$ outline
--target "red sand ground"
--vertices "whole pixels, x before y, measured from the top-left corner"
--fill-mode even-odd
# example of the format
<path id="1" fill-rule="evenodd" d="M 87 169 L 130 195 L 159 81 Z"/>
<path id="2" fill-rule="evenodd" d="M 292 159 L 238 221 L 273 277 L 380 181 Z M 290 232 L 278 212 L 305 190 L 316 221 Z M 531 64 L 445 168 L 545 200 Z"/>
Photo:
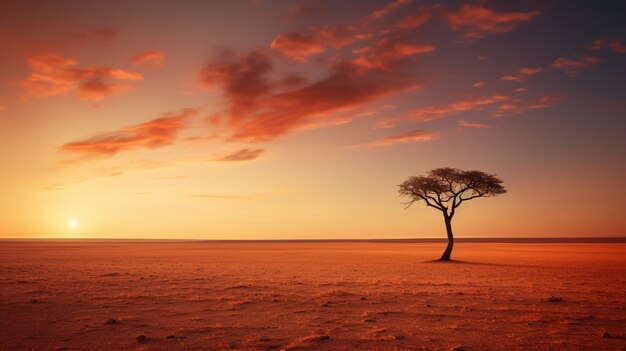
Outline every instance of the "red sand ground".
<path id="1" fill-rule="evenodd" d="M 221 243 L 193 242 L 179 243 L 79 242 L 0 242 L 0 350 L 12 350 L 414 350 L 626 350 L 626 244 L 576 244 L 458 243 L 454 253 L 457 263 L 426 262 L 440 255 L 443 243 L 369 243 L 365 242 L 287 243 Z M 142 334 L 147 340 L 135 340 Z"/>

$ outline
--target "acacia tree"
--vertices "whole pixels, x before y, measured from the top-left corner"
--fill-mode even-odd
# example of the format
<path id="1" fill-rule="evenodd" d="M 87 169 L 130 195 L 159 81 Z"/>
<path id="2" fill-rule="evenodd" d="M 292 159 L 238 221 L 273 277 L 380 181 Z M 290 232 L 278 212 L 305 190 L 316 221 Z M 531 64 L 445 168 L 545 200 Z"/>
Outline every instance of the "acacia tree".
<path id="1" fill-rule="evenodd" d="M 506 189 L 502 185 L 503 181 L 494 175 L 475 170 L 465 171 L 454 168 L 438 168 L 427 172 L 427 176 L 412 176 L 398 186 L 400 195 L 409 199 L 405 204 L 408 209 L 414 202 L 424 201 L 427 206 L 435 208 L 443 213 L 449 244 L 439 260 L 450 261 L 454 240 L 451 223 L 457 208 L 464 202 L 480 197 L 491 197 L 505 193 Z"/>

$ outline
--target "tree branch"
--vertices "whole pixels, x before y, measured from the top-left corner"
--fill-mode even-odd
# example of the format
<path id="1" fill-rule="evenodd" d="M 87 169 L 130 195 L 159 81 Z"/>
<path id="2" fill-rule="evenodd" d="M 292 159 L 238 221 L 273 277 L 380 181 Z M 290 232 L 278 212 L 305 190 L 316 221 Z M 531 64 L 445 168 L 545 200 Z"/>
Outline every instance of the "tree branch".
<path id="1" fill-rule="evenodd" d="M 432 198 L 433 197 L 421 195 L 417 195 L 425 201 L 426 205 L 437 209 L 443 211 L 445 211 L 445 207 L 441 206 L 438 204 L 432 204 L 429 200 L 428 202 L 428 198 Z"/>
<path id="2" fill-rule="evenodd" d="M 462 202 L 470 200 L 476 198 L 485 196 L 485 194 L 481 193 L 477 191 L 476 190 L 477 194 L 478 195 L 474 195 L 467 198 L 462 198 L 462 193 L 459 197 L 459 201 L 456 207 L 458 207 Z"/>

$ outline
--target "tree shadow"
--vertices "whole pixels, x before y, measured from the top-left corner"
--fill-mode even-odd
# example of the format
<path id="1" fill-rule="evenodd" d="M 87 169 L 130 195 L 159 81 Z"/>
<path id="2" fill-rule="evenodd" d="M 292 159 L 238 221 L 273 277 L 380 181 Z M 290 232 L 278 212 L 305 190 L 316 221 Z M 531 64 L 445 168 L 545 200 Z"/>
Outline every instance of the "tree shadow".
<path id="1" fill-rule="evenodd" d="M 420 262 L 423 263 L 435 264 L 456 265 L 464 265 L 485 266 L 504 267 L 511 266 L 524 266 L 522 265 L 508 264 L 496 263 L 476 262 L 470 261 L 456 260 L 452 260 L 446 261 L 438 259 L 434 259 L 436 260 L 431 260 Z"/>

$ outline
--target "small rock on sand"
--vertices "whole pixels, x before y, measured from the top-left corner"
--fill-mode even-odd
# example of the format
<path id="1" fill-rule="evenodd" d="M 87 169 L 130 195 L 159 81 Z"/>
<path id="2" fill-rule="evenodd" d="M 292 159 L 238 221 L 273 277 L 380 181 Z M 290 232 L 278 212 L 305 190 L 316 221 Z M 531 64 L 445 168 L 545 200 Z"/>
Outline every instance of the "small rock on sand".
<path id="1" fill-rule="evenodd" d="M 563 300 L 564 299 L 560 297 L 556 297 L 552 296 L 547 299 L 548 302 L 562 302 Z"/>
<path id="2" fill-rule="evenodd" d="M 166 336 L 166 339 L 174 339 L 177 337 L 174 335 L 170 335 Z"/>
<path id="3" fill-rule="evenodd" d="M 140 342 L 145 342 L 149 339 L 144 335 L 143 334 L 138 336 L 135 339 L 136 341 L 142 343 Z"/>
<path id="4" fill-rule="evenodd" d="M 601 338 L 612 338 L 612 335 L 605 331 L 606 332 L 603 332 L 601 336 L 603 337 Z"/>
<path id="5" fill-rule="evenodd" d="M 464 351 L 464 348 L 461 346 L 454 346 L 456 347 L 452 347 L 451 346 L 450 351 Z"/>
<path id="6" fill-rule="evenodd" d="M 118 320 L 111 318 L 112 319 L 108 319 L 105 323 L 105 324 L 110 325 L 118 324 L 119 322 Z"/>

